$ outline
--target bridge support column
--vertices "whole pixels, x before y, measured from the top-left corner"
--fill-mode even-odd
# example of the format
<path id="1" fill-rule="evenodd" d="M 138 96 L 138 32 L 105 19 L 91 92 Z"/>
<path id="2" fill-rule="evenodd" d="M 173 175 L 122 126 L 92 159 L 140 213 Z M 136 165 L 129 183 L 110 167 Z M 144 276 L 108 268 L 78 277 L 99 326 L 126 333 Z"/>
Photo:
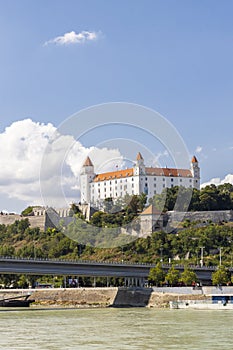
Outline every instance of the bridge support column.
<path id="1" fill-rule="evenodd" d="M 143 287 L 141 288 L 145 287 L 145 279 L 144 278 L 140 278 L 140 287 Z"/>

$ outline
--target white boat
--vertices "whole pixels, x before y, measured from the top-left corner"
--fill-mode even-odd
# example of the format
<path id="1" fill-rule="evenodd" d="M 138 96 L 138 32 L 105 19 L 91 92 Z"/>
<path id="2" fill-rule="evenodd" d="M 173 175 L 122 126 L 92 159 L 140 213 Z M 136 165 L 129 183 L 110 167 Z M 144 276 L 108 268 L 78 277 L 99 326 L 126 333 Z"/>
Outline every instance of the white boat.
<path id="1" fill-rule="evenodd" d="M 183 300 L 171 301 L 169 302 L 171 310 L 172 309 L 183 309 L 214 310 L 233 310 L 233 295 L 212 295 L 210 299 L 206 300 Z"/>

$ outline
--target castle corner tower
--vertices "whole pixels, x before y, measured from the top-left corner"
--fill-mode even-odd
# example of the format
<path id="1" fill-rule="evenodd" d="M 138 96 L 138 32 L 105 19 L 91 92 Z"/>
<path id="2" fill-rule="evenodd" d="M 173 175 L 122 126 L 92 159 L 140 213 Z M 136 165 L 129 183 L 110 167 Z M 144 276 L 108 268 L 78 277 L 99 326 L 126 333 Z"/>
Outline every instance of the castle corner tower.
<path id="1" fill-rule="evenodd" d="M 90 195 L 91 197 L 90 190 L 90 184 L 95 176 L 93 163 L 89 157 L 87 157 L 81 169 L 80 176 L 80 182 L 81 200 L 81 204 L 91 203 L 90 202 Z"/>
<path id="2" fill-rule="evenodd" d="M 193 188 L 200 189 L 200 169 L 198 161 L 196 157 L 197 156 L 193 156 L 192 160 L 191 161 L 191 170 L 194 180 Z"/>

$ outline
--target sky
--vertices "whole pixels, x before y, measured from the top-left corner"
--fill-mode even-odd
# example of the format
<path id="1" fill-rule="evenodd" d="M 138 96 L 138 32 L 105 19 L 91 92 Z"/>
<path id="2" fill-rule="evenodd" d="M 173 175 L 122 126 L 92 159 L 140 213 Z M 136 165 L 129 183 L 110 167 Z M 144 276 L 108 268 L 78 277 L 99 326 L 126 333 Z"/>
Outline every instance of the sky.
<path id="1" fill-rule="evenodd" d="M 106 169 L 113 167 L 117 160 L 123 168 L 137 151 L 143 151 L 148 165 L 151 160 L 144 148 L 149 148 L 160 165 L 171 165 L 165 146 L 153 141 L 149 145 L 147 136 L 118 128 L 101 129 L 77 140 L 74 136 L 72 128 L 68 128 L 67 135 L 61 135 L 61 125 L 67 125 L 70 116 L 89 107 L 114 102 L 121 102 L 144 106 L 149 109 L 156 111 L 175 127 L 186 146 L 190 157 L 195 153 L 200 163 L 202 184 L 213 183 L 233 182 L 232 158 L 233 150 L 232 127 L 233 105 L 233 24 L 232 20 L 233 4 L 232 0 L 145 0 L 92 1 L 52 0 L 30 1 L 0 0 L 0 36 L 1 44 L 0 67 L 0 145 L 1 149 L 0 190 L 0 210 L 19 212 L 30 204 L 42 204 L 41 187 L 49 189 L 48 198 L 55 196 L 53 190 L 57 181 L 48 174 L 44 183 L 40 175 L 41 165 L 48 143 L 58 137 L 61 142 L 56 151 L 57 160 L 64 163 L 62 180 L 68 202 L 75 201 L 78 196 L 78 176 L 83 159 L 91 152 L 99 168 L 108 160 Z M 84 119 L 80 118 L 75 127 L 77 132 Z M 67 147 L 72 151 L 64 158 L 64 151 Z M 124 140 L 130 138 L 134 140 L 130 143 Z M 50 159 L 50 165 L 56 162 Z"/>

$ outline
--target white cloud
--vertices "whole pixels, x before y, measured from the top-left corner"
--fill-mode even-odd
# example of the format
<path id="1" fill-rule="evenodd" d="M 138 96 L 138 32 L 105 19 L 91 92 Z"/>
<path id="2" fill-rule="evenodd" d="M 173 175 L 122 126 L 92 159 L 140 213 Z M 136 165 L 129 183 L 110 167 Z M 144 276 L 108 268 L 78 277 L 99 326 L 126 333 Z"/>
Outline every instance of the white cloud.
<path id="1" fill-rule="evenodd" d="M 118 149 L 101 149 L 96 147 L 86 148 L 79 142 L 74 139 L 72 135 L 60 135 L 55 127 L 51 124 L 46 124 L 34 122 L 30 119 L 26 119 L 14 123 L 5 130 L 0 136 L 0 166 L 0 209 L 5 207 L 3 199 L 1 202 L 1 195 L 13 199 L 18 199 L 25 202 L 25 206 L 31 204 L 35 205 L 43 204 L 44 198 L 46 204 L 61 207 L 79 199 L 79 187 L 78 176 L 82 165 L 87 155 L 91 157 L 95 166 L 96 171 L 104 169 L 105 171 L 112 170 L 114 164 L 123 165 L 123 158 Z M 41 162 L 43 158 L 43 171 L 41 177 Z M 43 190 L 43 199 L 41 198 L 41 187 Z M 69 151 L 66 155 L 67 148 Z"/>
<path id="2" fill-rule="evenodd" d="M 88 41 L 94 41 L 98 39 L 100 34 L 99 32 L 81 31 L 83 32 L 75 33 L 75 31 L 70 31 L 72 32 L 65 33 L 64 35 L 56 37 L 44 43 L 45 46 L 51 44 L 61 45 L 78 44 L 84 43 Z"/>
<path id="3" fill-rule="evenodd" d="M 202 184 L 201 186 L 202 188 L 208 185 L 209 185 L 213 184 L 217 186 L 220 185 L 227 183 L 229 183 L 233 185 L 233 174 L 230 174 L 226 175 L 224 179 L 218 178 L 214 178 L 207 182 Z"/>
<path id="4" fill-rule="evenodd" d="M 201 147 L 203 146 L 197 146 L 196 150 L 194 151 L 197 153 L 201 153 L 203 148 Z"/>

